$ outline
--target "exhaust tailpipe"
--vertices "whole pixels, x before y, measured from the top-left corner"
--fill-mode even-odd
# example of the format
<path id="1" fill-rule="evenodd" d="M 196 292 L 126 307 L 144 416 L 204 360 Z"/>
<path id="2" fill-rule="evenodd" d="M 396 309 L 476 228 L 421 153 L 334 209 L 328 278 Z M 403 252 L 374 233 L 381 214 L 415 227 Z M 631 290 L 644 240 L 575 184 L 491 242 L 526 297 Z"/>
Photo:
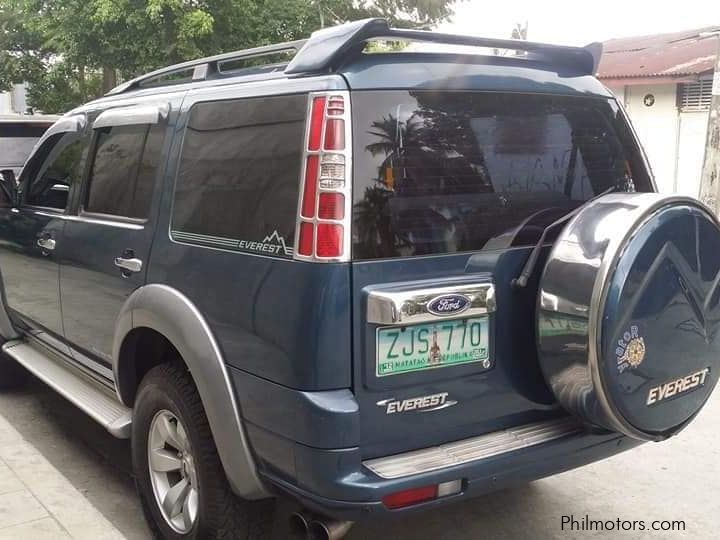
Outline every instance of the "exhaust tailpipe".
<path id="1" fill-rule="evenodd" d="M 309 536 L 309 526 L 314 517 L 313 515 L 305 511 L 298 511 L 292 513 L 289 519 L 289 526 L 291 538 L 294 540 L 306 540 Z"/>
<path id="2" fill-rule="evenodd" d="M 311 520 L 308 526 L 308 540 L 338 540 L 344 537 L 353 525 L 353 522 L 349 521 L 344 521 L 320 518 Z"/>

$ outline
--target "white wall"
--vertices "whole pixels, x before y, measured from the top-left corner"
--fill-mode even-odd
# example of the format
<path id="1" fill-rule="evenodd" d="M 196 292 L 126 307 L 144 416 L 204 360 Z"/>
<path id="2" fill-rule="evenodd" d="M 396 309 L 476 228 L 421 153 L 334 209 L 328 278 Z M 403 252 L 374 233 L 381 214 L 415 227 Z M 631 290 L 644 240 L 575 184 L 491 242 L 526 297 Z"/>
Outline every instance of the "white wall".
<path id="1" fill-rule="evenodd" d="M 15 84 L 10 92 L 4 92 L 0 93 L 0 114 L 24 113 L 27 109 L 26 88 L 24 84 Z"/>
<path id="2" fill-rule="evenodd" d="M 707 128 L 709 112 L 681 112 L 679 122 L 679 143 L 677 173 L 677 192 L 686 195 L 697 197 L 699 196 L 700 185 L 707 133 Z"/>
<path id="3" fill-rule="evenodd" d="M 698 197 L 708 117 L 708 112 L 694 112 L 680 113 L 677 104 L 677 84 L 663 84 L 661 85 L 638 85 L 619 87 L 609 87 L 625 105 L 633 125 L 648 156 L 659 190 L 664 193 L 680 193 Z M 643 102 L 648 94 L 652 94 L 656 100 L 652 106 L 648 106 Z"/>
<path id="4" fill-rule="evenodd" d="M 9 114 L 13 113 L 12 108 L 12 100 L 10 92 L 2 92 L 0 95 L 0 114 Z"/>
<path id="5" fill-rule="evenodd" d="M 626 87 L 626 106 L 633 123 L 648 156 L 659 190 L 664 193 L 672 193 L 676 190 L 675 173 L 678 145 L 678 124 L 679 120 L 677 106 L 676 85 L 672 84 L 652 85 L 630 86 Z M 647 95 L 654 95 L 655 103 L 651 106 L 646 106 L 643 101 Z"/>

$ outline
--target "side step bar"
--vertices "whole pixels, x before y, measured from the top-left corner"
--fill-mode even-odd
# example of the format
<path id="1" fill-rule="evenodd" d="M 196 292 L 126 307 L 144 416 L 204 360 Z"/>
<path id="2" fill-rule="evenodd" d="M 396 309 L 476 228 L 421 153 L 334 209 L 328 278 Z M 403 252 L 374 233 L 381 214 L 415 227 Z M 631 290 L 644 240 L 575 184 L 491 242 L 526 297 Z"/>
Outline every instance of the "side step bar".
<path id="1" fill-rule="evenodd" d="M 479 460 L 544 443 L 580 432 L 584 428 L 574 418 L 562 418 L 545 422 L 539 422 L 516 427 L 442 445 L 390 456 L 363 461 L 363 465 L 382 478 L 394 479 Z"/>
<path id="2" fill-rule="evenodd" d="M 28 343 L 18 340 L 6 342 L 2 347 L 3 352 L 17 361 L 46 384 L 52 388 L 104 427 L 114 436 L 118 438 L 129 438 L 132 420 L 132 410 L 126 407 L 113 396 L 88 380 L 81 375 L 64 366 Z"/>

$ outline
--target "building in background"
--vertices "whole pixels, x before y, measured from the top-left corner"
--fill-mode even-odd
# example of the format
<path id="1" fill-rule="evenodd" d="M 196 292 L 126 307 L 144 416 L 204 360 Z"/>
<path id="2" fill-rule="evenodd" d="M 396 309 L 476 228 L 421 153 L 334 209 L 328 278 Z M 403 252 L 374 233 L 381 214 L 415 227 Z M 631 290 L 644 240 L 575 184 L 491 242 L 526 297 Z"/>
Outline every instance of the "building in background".
<path id="1" fill-rule="evenodd" d="M 710 106 L 713 74 L 718 46 L 717 37 L 706 34 L 720 30 L 720 25 L 681 32 L 609 40 L 605 42 L 598 77 L 623 101 L 634 126 L 646 150 L 660 191 L 666 193 L 676 192 L 698 197 Z"/>
<path id="2" fill-rule="evenodd" d="M 15 84 L 11 91 L 0 93 L 0 115 L 17 114 L 25 114 L 28 108 L 26 86 L 25 84 Z"/>

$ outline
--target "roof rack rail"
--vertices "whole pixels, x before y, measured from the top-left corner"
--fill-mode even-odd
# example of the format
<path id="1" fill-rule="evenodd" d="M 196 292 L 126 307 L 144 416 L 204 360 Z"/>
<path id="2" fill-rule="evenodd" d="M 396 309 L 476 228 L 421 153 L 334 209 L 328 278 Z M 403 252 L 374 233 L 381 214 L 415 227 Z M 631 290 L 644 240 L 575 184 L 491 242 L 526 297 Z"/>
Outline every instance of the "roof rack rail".
<path id="1" fill-rule="evenodd" d="M 308 40 L 297 40 L 288 42 L 236 51 L 198 59 L 176 64 L 150 72 L 123 83 L 110 90 L 106 95 L 115 95 L 130 91 L 146 85 L 152 85 L 153 81 L 194 69 L 190 80 L 197 81 L 210 79 L 222 72 L 221 65 L 237 60 L 257 58 L 283 52 L 295 51 L 297 53 Z"/>
<path id="2" fill-rule="evenodd" d="M 285 70 L 285 74 L 295 74 L 317 72 L 332 72 L 350 55 L 362 50 L 368 41 L 376 39 L 386 39 L 398 41 L 432 42 L 437 43 L 527 51 L 533 58 L 586 74 L 595 75 L 602 50 L 602 43 L 593 43 L 585 47 L 573 47 L 553 45 L 513 39 L 498 39 L 450 34 L 419 30 L 412 30 L 391 28 L 385 19 L 374 18 L 361 20 L 319 30 L 313 33 L 304 46 L 290 62 Z"/>
<path id="3" fill-rule="evenodd" d="M 391 28 L 385 19 L 371 18 L 352 22 L 319 30 L 313 33 L 309 39 L 288 42 L 227 53 L 181 63 L 157 70 L 123 83 L 109 91 L 106 95 L 115 95 L 146 86 L 152 85 L 154 81 L 193 69 L 191 80 L 196 81 L 211 79 L 223 73 L 219 66 L 230 61 L 260 57 L 286 51 L 296 51 L 295 55 L 284 68 L 284 73 L 290 75 L 333 72 L 349 57 L 362 51 L 368 41 L 378 39 L 437 43 L 527 51 L 533 58 L 584 74 L 592 75 L 596 73 L 602 50 L 602 43 L 593 43 L 585 47 L 573 47 L 553 45 L 512 39 L 498 39 L 440 33 L 429 31 Z"/>

